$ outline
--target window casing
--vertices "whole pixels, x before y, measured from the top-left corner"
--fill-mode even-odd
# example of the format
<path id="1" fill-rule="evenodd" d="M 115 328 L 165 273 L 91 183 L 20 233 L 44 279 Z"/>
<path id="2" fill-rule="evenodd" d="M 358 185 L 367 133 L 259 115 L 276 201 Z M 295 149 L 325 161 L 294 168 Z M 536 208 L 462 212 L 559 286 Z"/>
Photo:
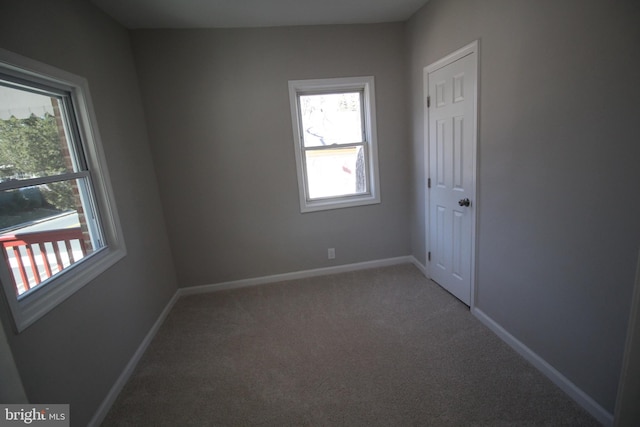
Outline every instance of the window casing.
<path id="1" fill-rule="evenodd" d="M 0 49 L 0 252 L 0 280 L 2 284 L 4 299 L 12 314 L 16 331 L 22 331 L 124 256 L 126 252 L 86 80 L 78 76 Z"/>
<path id="2" fill-rule="evenodd" d="M 375 90 L 373 76 L 329 79 L 289 81 L 289 90 L 301 212 L 308 212 L 380 203 L 375 115 Z"/>

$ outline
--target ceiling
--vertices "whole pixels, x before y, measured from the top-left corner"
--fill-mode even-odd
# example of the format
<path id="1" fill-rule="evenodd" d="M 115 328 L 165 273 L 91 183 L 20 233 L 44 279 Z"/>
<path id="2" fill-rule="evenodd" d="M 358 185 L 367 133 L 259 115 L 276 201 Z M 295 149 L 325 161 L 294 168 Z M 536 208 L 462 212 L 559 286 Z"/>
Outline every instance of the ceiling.
<path id="1" fill-rule="evenodd" d="M 301 25 L 349 24 L 405 21 L 429 0 L 89 0 L 126 27 L 131 29 L 144 28 L 212 28 L 261 27 Z"/>

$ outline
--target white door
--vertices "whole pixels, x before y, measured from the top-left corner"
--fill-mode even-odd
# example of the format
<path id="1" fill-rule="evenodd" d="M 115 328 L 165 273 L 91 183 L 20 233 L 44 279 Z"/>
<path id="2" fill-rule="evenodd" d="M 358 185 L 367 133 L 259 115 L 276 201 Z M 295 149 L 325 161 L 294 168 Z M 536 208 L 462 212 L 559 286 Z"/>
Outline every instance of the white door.
<path id="1" fill-rule="evenodd" d="M 432 279 L 467 305 L 471 305 L 473 278 L 475 218 L 476 96 L 477 44 L 473 43 L 425 69 L 425 87 L 428 91 L 427 111 L 428 119 L 428 191 L 429 218 L 428 227 L 429 272 Z"/>

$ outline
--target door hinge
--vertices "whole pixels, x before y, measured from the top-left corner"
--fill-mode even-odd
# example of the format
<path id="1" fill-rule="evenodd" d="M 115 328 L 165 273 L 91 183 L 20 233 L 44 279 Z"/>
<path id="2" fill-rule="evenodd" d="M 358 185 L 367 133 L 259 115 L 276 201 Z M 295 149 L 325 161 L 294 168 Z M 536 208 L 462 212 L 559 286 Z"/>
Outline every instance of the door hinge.
<path id="1" fill-rule="evenodd" d="M 431 188 L 431 178 L 428 178 L 427 185 L 428 188 Z"/>
<path id="2" fill-rule="evenodd" d="M 428 261 L 431 261 L 431 253 L 429 250 L 428 255 Z"/>
<path id="3" fill-rule="evenodd" d="M 430 96 L 427 96 L 427 108 L 430 108 L 431 103 L 431 99 Z"/>

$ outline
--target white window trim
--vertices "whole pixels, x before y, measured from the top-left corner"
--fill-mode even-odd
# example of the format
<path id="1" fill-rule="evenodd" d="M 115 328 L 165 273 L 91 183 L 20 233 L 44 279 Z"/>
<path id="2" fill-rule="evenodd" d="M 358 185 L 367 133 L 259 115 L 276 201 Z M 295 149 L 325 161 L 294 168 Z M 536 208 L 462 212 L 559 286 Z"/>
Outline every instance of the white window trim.
<path id="1" fill-rule="evenodd" d="M 0 270 L 4 298 L 12 314 L 16 331 L 20 332 L 35 322 L 121 259 L 126 255 L 126 247 L 117 212 L 109 176 L 87 80 L 79 76 L 5 50 L 0 48 L 0 70 L 5 74 L 26 78 L 30 81 L 43 84 L 70 92 L 85 156 L 92 179 L 94 196 L 105 242 L 105 246 L 66 269 L 54 277 L 45 285 L 28 296 L 19 300 L 15 295 L 15 291 L 9 270 L 3 261 Z"/>
<path id="2" fill-rule="evenodd" d="M 289 81 L 289 93 L 294 141 L 300 205 L 302 213 L 341 208 L 360 206 L 380 203 L 379 175 L 378 170 L 377 131 L 376 123 L 375 94 L 374 76 L 364 77 L 332 78 L 328 79 L 298 80 Z M 298 101 L 298 93 L 304 92 L 325 91 L 329 93 L 333 90 L 337 91 L 354 90 L 364 91 L 364 129 L 368 145 L 368 155 L 367 182 L 369 190 L 367 194 L 344 196 L 322 199 L 311 200 L 308 196 L 304 163 L 303 142 L 301 132 Z"/>

